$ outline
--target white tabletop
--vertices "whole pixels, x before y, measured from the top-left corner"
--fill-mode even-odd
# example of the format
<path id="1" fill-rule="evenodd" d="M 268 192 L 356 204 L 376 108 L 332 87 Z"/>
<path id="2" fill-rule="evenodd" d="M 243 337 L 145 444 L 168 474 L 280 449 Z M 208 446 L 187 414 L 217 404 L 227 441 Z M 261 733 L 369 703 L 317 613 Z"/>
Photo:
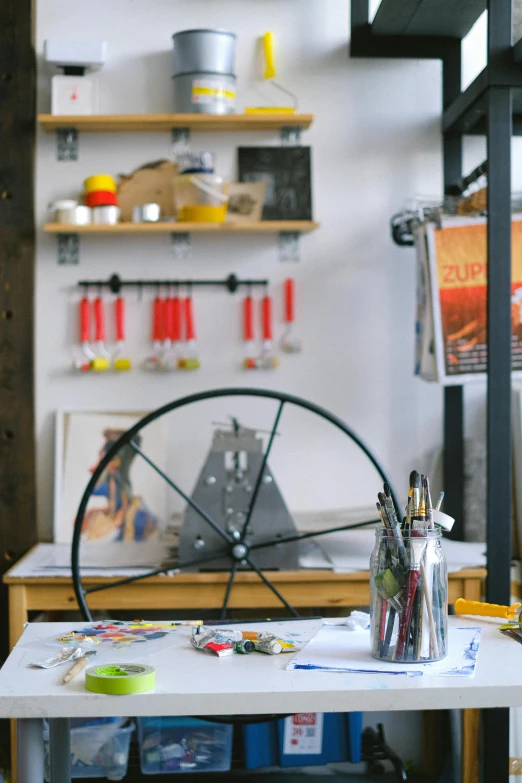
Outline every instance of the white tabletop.
<path id="1" fill-rule="evenodd" d="M 156 687 L 154 691 L 129 696 L 108 696 L 90 693 L 85 689 L 83 672 L 66 685 L 60 684 L 67 667 L 61 666 L 47 670 L 28 667 L 29 663 L 49 657 L 54 651 L 42 642 L 78 628 L 78 623 L 35 623 L 28 626 L 0 672 L 0 718 L 87 717 L 160 715 L 207 715 L 369 711 L 475 708 L 522 706 L 522 646 L 498 632 L 499 621 L 458 618 L 449 618 L 453 625 L 483 627 L 474 677 L 424 676 L 420 677 L 311 671 L 285 671 L 290 656 L 286 654 L 272 656 L 260 654 L 236 655 L 220 658 L 195 650 L 189 643 L 190 628 L 182 628 L 172 635 L 172 647 L 150 656 L 133 658 L 156 668 Z M 321 625 L 321 621 L 251 625 L 249 629 L 262 627 L 282 635 L 297 629 L 312 636 Z M 118 654 L 114 653 L 111 662 L 118 663 Z"/>

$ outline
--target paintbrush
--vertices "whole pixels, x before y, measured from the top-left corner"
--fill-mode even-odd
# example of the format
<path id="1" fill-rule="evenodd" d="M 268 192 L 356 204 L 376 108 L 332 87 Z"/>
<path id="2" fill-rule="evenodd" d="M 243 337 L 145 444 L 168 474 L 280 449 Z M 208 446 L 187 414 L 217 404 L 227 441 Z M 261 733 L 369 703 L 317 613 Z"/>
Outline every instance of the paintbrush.
<path id="1" fill-rule="evenodd" d="M 426 541 L 419 532 L 415 535 L 416 531 L 412 531 L 412 538 L 410 550 L 410 568 L 408 576 L 408 582 L 406 590 L 406 596 L 400 620 L 400 625 L 396 648 L 396 658 L 399 660 L 403 658 L 415 596 L 419 582 L 422 559 L 426 546 Z"/>
<path id="2" fill-rule="evenodd" d="M 436 507 L 435 506 L 436 510 L 440 510 L 441 508 L 442 502 L 444 498 L 444 491 L 441 491 L 439 497 Z"/>
<path id="3" fill-rule="evenodd" d="M 433 509 L 428 475 L 423 477 L 423 492 L 425 501 L 426 515 L 427 523 L 429 528 L 433 529 Z"/>
<path id="4" fill-rule="evenodd" d="M 384 528 L 389 529 L 388 521 L 386 517 L 385 518 L 384 510 L 380 503 L 376 501 L 376 507 L 383 526 Z"/>
<path id="5" fill-rule="evenodd" d="M 65 675 L 63 679 L 63 684 L 67 683 L 81 671 L 83 670 L 89 661 L 89 657 L 96 655 L 96 651 L 86 651 L 81 658 L 77 659 L 72 667 L 68 671 Z"/>
<path id="6" fill-rule="evenodd" d="M 411 532 L 412 520 L 412 504 L 411 489 L 408 495 L 408 499 L 406 511 L 406 516 L 404 524 L 404 535 L 409 536 Z"/>
<path id="7" fill-rule="evenodd" d="M 421 491 L 420 493 L 421 482 L 421 478 L 419 473 L 415 470 L 410 473 L 410 485 L 412 496 L 412 504 L 411 515 L 412 519 L 415 519 L 419 513 Z"/>
<path id="8" fill-rule="evenodd" d="M 392 498 L 386 497 L 381 491 L 378 495 L 379 501 L 384 510 L 397 545 L 398 554 L 401 565 L 406 570 L 409 566 L 408 556 L 405 548 L 399 523 Z"/>

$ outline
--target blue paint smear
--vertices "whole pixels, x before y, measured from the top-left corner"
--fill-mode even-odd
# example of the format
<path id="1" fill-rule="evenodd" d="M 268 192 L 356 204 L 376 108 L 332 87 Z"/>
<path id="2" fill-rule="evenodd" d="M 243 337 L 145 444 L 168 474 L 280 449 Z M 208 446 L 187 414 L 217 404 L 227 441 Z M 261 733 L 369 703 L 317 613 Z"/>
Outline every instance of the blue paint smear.
<path id="1" fill-rule="evenodd" d="M 443 674 L 446 676 L 471 676 L 474 672 L 479 648 L 481 629 L 479 628 L 473 628 L 475 634 L 472 638 L 468 646 L 464 652 L 464 658 L 468 663 L 460 667 L 448 670 Z"/>
<path id="2" fill-rule="evenodd" d="M 311 664 L 295 664 L 292 670 L 307 670 L 330 671 L 337 671 L 345 673 L 357 674 L 361 673 L 376 674 L 382 674 L 398 676 L 402 675 L 411 676 L 422 676 L 423 672 L 415 670 L 405 671 L 386 670 L 386 671 L 381 670 L 347 669 L 349 668 L 338 669 L 331 667 L 319 666 Z"/>

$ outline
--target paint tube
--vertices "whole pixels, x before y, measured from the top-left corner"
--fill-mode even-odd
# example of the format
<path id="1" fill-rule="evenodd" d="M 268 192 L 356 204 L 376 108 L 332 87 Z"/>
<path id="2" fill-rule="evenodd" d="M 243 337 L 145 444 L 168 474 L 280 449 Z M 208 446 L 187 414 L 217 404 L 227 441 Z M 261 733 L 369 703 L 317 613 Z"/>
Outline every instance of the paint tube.
<path id="1" fill-rule="evenodd" d="M 282 652 L 282 644 L 274 638 L 270 640 L 259 640 L 254 642 L 255 647 L 256 651 L 257 651 L 272 655 L 278 654 Z"/>
<path id="2" fill-rule="evenodd" d="M 54 656 L 43 661 L 31 663 L 30 666 L 47 669 L 58 665 L 80 659 L 83 655 L 81 648 L 66 647 L 61 649 L 59 653 Z"/>
<path id="3" fill-rule="evenodd" d="M 267 631 L 263 631 L 258 634 L 257 640 L 261 642 L 271 642 L 276 641 L 281 647 L 281 652 L 293 652 L 297 651 L 297 647 L 292 641 L 283 639 Z"/>
<path id="4" fill-rule="evenodd" d="M 221 638 L 229 640 L 231 642 L 239 642 L 244 638 L 242 632 L 242 631 L 234 629 L 225 629 L 203 625 L 192 629 L 193 636 L 211 634 L 218 634 Z"/>
<path id="5" fill-rule="evenodd" d="M 223 657 L 234 653 L 234 642 L 229 638 L 217 630 L 209 629 L 205 629 L 206 632 L 202 632 L 202 627 L 200 633 L 194 634 L 191 638 L 192 645 L 197 649 L 213 652 L 220 657 Z"/>
<path id="6" fill-rule="evenodd" d="M 253 640 L 247 639 L 243 639 L 235 644 L 235 649 L 237 653 L 247 654 L 253 652 L 255 649 L 255 644 Z"/>

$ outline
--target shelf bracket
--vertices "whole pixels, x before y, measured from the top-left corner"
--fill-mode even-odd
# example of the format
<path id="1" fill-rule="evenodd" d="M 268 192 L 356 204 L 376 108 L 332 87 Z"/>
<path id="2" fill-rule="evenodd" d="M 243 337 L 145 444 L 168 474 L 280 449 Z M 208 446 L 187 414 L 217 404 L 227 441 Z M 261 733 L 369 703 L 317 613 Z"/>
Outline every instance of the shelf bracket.
<path id="1" fill-rule="evenodd" d="M 175 162 L 177 157 L 190 151 L 190 129 L 188 128 L 172 128 L 171 133 L 172 142 L 171 147 L 171 160 Z"/>
<path id="2" fill-rule="evenodd" d="M 281 141 L 284 146 L 296 146 L 300 145 L 301 141 L 301 128 L 297 126 L 283 126 L 281 129 Z"/>
<path id="3" fill-rule="evenodd" d="M 78 234 L 67 234 L 58 234 L 57 240 L 58 244 L 58 265 L 77 265 L 79 262 L 79 238 Z"/>
<path id="4" fill-rule="evenodd" d="M 284 262 L 290 261 L 293 262 L 298 262 L 300 259 L 300 232 L 279 232 L 279 261 Z"/>
<path id="5" fill-rule="evenodd" d="M 65 127 L 56 129 L 57 155 L 57 161 L 78 161 L 78 133 L 76 128 L 71 127 L 67 128 Z"/>
<path id="6" fill-rule="evenodd" d="M 187 260 L 190 256 L 191 248 L 190 237 L 190 233 L 186 232 L 181 233 L 172 233 L 172 247 L 174 259 L 178 261 Z"/>

